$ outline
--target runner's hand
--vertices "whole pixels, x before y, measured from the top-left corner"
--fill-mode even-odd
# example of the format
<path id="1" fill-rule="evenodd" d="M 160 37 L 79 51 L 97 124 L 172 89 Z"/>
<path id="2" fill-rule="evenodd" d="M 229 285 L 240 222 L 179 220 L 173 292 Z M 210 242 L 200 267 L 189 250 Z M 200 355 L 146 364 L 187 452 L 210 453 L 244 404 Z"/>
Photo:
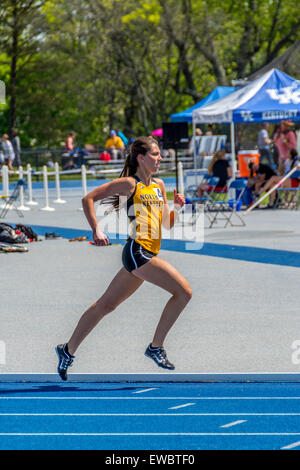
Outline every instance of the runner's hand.
<path id="1" fill-rule="evenodd" d="M 100 246 L 110 245 L 109 244 L 109 240 L 107 236 L 103 233 L 99 226 L 98 225 L 95 231 L 93 231 L 93 238 L 95 245 Z"/>
<path id="2" fill-rule="evenodd" d="M 174 206 L 178 208 L 179 209 L 184 206 L 185 202 L 185 198 L 182 194 L 178 194 L 175 188 L 174 191 Z"/>

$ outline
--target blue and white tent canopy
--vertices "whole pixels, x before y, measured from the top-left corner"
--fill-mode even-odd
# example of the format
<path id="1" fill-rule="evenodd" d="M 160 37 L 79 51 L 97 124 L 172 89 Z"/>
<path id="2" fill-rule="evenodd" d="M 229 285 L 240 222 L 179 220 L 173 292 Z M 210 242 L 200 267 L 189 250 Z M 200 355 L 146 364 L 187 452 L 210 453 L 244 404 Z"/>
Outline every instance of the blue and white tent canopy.
<path id="1" fill-rule="evenodd" d="M 300 81 L 295 79 L 276 69 L 272 69 L 261 77 L 244 87 L 239 89 L 227 96 L 193 111 L 193 123 L 199 123 L 204 122 L 227 123 L 275 122 L 288 119 L 291 120 L 300 120 Z"/>
<path id="2" fill-rule="evenodd" d="M 171 122 L 192 122 L 193 118 L 193 111 L 212 102 L 224 97 L 233 92 L 238 88 L 234 87 L 231 87 L 217 86 L 209 95 L 191 107 L 181 112 L 171 115 Z"/>

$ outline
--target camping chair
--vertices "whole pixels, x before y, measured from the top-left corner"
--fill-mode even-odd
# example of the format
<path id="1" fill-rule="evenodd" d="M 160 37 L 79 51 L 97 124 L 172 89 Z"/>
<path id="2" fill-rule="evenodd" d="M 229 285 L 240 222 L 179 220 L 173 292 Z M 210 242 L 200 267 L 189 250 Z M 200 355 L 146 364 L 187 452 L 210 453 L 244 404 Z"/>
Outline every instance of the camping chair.
<path id="1" fill-rule="evenodd" d="M 224 220 L 225 222 L 224 229 L 229 224 L 232 226 L 246 226 L 245 222 L 238 213 L 241 207 L 243 194 L 247 185 L 247 181 L 244 179 L 238 179 L 231 182 L 228 188 L 228 194 L 231 194 L 231 190 L 235 190 L 234 191 L 235 196 L 226 200 L 213 200 L 209 201 L 208 206 L 208 210 L 213 214 L 210 218 L 210 228 L 220 220 Z M 231 219 L 234 215 L 240 220 L 241 224 L 233 224 Z"/>
<path id="2" fill-rule="evenodd" d="M 218 137 L 217 135 L 213 136 L 212 136 L 210 148 L 209 154 L 211 155 L 215 152 L 217 151 Z"/>
<path id="3" fill-rule="evenodd" d="M 227 136 L 225 135 L 221 135 L 217 136 L 218 138 L 216 146 L 215 151 L 217 151 L 223 148 L 225 148 L 226 140 L 227 140 Z"/>
<path id="4" fill-rule="evenodd" d="M 296 187 L 292 187 L 288 188 L 282 187 L 278 187 L 277 190 L 279 194 L 285 191 L 292 194 L 295 194 L 294 199 L 295 204 L 291 206 L 287 206 L 287 208 L 298 209 L 298 208 L 300 204 L 300 200 L 299 196 L 300 190 L 300 184 Z M 291 179 L 300 179 L 300 170 L 296 170 L 291 176 Z"/>
<path id="5" fill-rule="evenodd" d="M 20 192 L 20 188 L 25 185 L 25 181 L 22 179 L 20 179 L 15 186 L 15 187 L 12 192 L 11 195 L 1 195 L 0 198 L 4 199 L 6 201 L 5 202 L 0 213 L 0 219 L 5 217 L 9 209 L 14 209 L 17 213 L 19 217 L 24 217 L 23 213 L 18 209 L 16 205 L 16 201 L 18 200 Z"/>
<path id="6" fill-rule="evenodd" d="M 198 155 L 200 155 L 205 151 L 206 137 L 207 136 L 201 136 L 199 139 Z"/>

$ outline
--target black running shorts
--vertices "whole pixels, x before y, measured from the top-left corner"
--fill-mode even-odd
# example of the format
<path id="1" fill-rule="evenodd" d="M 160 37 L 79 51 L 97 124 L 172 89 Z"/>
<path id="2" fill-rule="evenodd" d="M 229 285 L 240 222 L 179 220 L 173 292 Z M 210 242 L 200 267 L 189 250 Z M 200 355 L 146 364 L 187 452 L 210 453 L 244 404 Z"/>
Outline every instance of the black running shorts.
<path id="1" fill-rule="evenodd" d="M 147 250 L 138 243 L 133 240 L 129 238 L 126 244 L 123 249 L 122 256 L 122 260 L 123 264 L 127 271 L 131 272 L 133 270 L 138 268 L 146 263 L 153 258 L 156 254 L 151 252 Z"/>

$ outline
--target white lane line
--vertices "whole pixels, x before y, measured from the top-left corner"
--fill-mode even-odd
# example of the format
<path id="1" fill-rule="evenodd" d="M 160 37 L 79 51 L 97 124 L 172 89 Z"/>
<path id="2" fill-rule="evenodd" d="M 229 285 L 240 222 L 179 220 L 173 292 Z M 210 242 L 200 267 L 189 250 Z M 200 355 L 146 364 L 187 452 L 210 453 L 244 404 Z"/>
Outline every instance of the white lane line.
<path id="1" fill-rule="evenodd" d="M 171 409 L 173 410 L 182 408 L 190 406 L 195 405 L 195 403 L 187 403 L 185 404 L 184 404 L 168 408 L 168 409 L 172 410 Z"/>
<path id="2" fill-rule="evenodd" d="M 147 389 L 141 390 L 133 392 L 133 394 L 138 394 L 147 392 L 155 390 L 157 390 L 157 388 L 149 388 Z"/>
<path id="3" fill-rule="evenodd" d="M 285 450 L 294 448 L 300 446 L 300 441 L 299 441 L 297 442 L 296 442 L 287 446 L 281 448 L 281 450 Z"/>
<path id="4" fill-rule="evenodd" d="M 226 432 L 228 433 L 0 433 L 0 436 L 300 436 L 300 433 L 232 433 Z"/>
<path id="5" fill-rule="evenodd" d="M 238 420 L 240 421 L 236 421 L 220 426 L 222 428 L 228 428 L 236 425 L 239 424 L 246 422 L 248 421 L 246 420 Z"/>
<path id="6" fill-rule="evenodd" d="M 149 400 L 300 400 L 300 397 L 80 397 L 76 396 L 68 397 L 46 397 L 34 396 L 30 397 L 26 396 L 25 397 L 19 396 L 21 397 L 1 396 L 0 400 L 29 400 L 33 399 L 46 400 L 136 400 L 140 399 Z"/>

